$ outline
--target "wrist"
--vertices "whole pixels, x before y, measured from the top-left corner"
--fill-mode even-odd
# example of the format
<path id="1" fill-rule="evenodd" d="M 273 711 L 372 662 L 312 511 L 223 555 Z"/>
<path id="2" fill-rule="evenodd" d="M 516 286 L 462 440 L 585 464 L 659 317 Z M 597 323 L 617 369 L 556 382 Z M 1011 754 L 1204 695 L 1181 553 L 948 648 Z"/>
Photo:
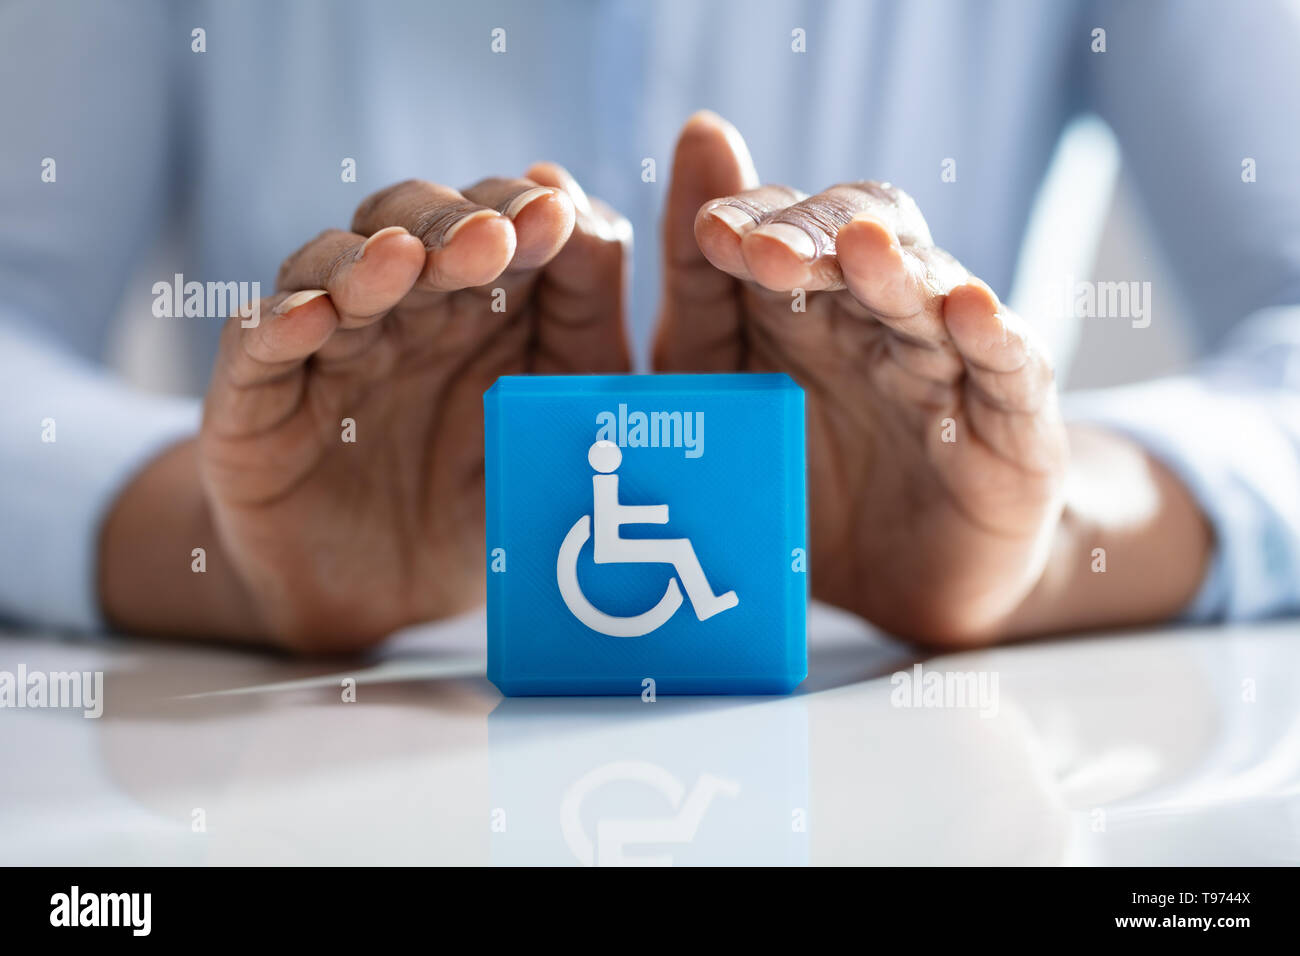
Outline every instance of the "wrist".
<path id="1" fill-rule="evenodd" d="M 1192 495 L 1176 476 L 1132 440 L 1111 432 L 1078 426 L 1070 428 L 1071 458 L 1066 484 L 1066 499 L 1042 573 L 1024 601 L 1005 621 L 1004 637 L 1013 638 L 1062 631 L 1154 623 L 1174 618 L 1191 603 L 1208 571 L 1214 540 L 1208 522 Z"/>
<path id="2" fill-rule="evenodd" d="M 267 636 L 249 592 L 223 547 L 199 478 L 196 443 L 191 439 L 170 447 L 147 463 L 119 494 L 99 530 L 97 583 L 102 612 L 113 629 L 139 634 L 258 641 Z"/>

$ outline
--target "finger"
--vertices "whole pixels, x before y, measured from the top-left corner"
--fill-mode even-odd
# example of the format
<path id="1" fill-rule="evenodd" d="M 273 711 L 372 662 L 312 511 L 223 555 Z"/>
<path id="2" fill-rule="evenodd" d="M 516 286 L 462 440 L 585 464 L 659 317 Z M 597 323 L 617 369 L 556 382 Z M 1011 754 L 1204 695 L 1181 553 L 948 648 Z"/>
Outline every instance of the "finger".
<path id="1" fill-rule="evenodd" d="M 574 205 L 576 216 L 574 228 L 603 241 L 617 243 L 623 246 L 630 246 L 632 240 L 631 225 L 627 219 L 611 209 L 607 204 L 589 197 L 579 182 L 565 167 L 553 162 L 539 162 L 529 168 L 525 176 L 540 184 L 563 190 Z"/>
<path id="2" fill-rule="evenodd" d="M 330 341 L 339 325 L 339 317 L 326 291 L 318 289 L 279 294 L 261 300 L 251 316 L 232 316 L 224 326 L 205 405 L 204 428 L 223 436 L 241 436 L 259 433 L 276 426 L 295 410 L 302 391 L 304 364 Z"/>
<path id="3" fill-rule="evenodd" d="M 422 241 L 426 250 L 426 261 L 416 287 L 431 291 L 452 291 L 486 284 L 501 274 L 513 259 L 517 245 L 516 234 L 510 219 L 494 209 L 471 201 L 454 189 L 420 180 L 409 180 L 381 191 L 366 199 L 357 210 L 352 225 L 353 232 L 369 236 L 389 226 L 401 226 Z"/>
<path id="4" fill-rule="evenodd" d="M 525 178 L 541 185 L 562 189 L 572 202 L 579 217 L 592 214 L 593 208 L 590 199 L 579 182 L 564 166 L 554 162 L 545 161 L 532 164 L 525 174 Z"/>
<path id="5" fill-rule="evenodd" d="M 1000 456 L 1029 468 L 1046 468 L 1059 452 L 1056 442 L 1044 440 L 1044 432 L 1054 430 L 1056 417 L 1049 413 L 1057 398 L 1052 364 L 1032 330 L 1021 317 L 1004 308 L 988 286 L 974 278 L 957 287 L 946 298 L 943 314 L 952 341 L 965 363 L 967 412 L 976 434 Z"/>
<path id="6" fill-rule="evenodd" d="M 632 224 L 601 201 L 591 199 L 567 170 L 555 163 L 537 163 L 525 174 L 535 182 L 561 190 L 570 198 L 575 212 L 575 225 L 569 240 L 545 268 L 545 279 L 537 289 L 538 319 L 534 371 L 551 373 L 624 372 L 631 364 L 624 309 L 626 277 L 632 242 Z"/>
<path id="7" fill-rule="evenodd" d="M 516 233 L 516 251 L 507 271 L 514 272 L 537 268 L 549 261 L 558 253 L 568 239 L 574 227 L 576 213 L 571 198 L 561 189 L 528 179 L 489 178 L 463 190 L 466 199 L 498 211 L 512 222 Z"/>
<path id="8" fill-rule="evenodd" d="M 713 267 L 695 239 L 695 219 L 701 207 L 711 199 L 736 195 L 758 187 L 759 183 L 752 158 L 737 129 L 715 114 L 703 112 L 693 115 L 682 129 L 675 152 L 664 227 L 664 298 L 654 346 L 654 366 L 667 371 L 714 371 L 738 368 L 742 355 L 740 315 L 736 302 L 734 277 Z"/>
<path id="9" fill-rule="evenodd" d="M 861 182 L 838 185 L 772 213 L 744 237 L 742 249 L 747 266 L 758 282 L 775 291 L 840 289 L 844 286 L 836 256 L 838 236 L 842 228 L 859 216 L 869 216 L 885 223 L 904 246 L 929 245 L 929 232 L 914 202 L 906 194 L 889 184 Z"/>
<path id="10" fill-rule="evenodd" d="M 1021 317 L 1002 306 L 995 294 L 980 280 L 972 278 L 948 294 L 944 309 L 944 318 L 953 342 L 966 364 L 967 375 L 989 402 L 1011 411 L 1036 411 L 1052 382 L 1051 365 L 1036 336 Z"/>
<path id="11" fill-rule="evenodd" d="M 305 245 L 283 263 L 277 279 L 277 290 L 290 292 L 309 289 L 326 289 L 339 316 L 341 327 L 347 329 L 367 325 L 386 314 L 410 291 L 425 266 L 425 250 L 422 242 L 400 226 L 390 226 L 368 237 L 340 230 L 328 230 Z"/>
<path id="12" fill-rule="evenodd" d="M 676 147 L 667 204 L 664 234 L 668 262 L 681 267 L 703 267 L 708 264 L 695 239 L 694 223 L 699 209 L 710 200 L 757 189 L 759 182 L 752 158 L 738 130 L 724 119 L 708 111 L 701 111 L 690 117 L 683 128 Z"/>
<path id="13" fill-rule="evenodd" d="M 252 317 L 232 317 L 223 329 L 218 355 L 204 405 L 203 420 L 199 436 L 205 480 L 246 505 L 274 499 L 296 484 L 318 461 L 324 442 L 320 424 L 326 419 L 308 399 L 306 362 L 332 341 L 340 320 L 325 290 L 303 290 L 262 299 Z"/>
<path id="14" fill-rule="evenodd" d="M 905 246 L 896 233 L 887 223 L 871 215 L 859 215 L 841 228 L 837 237 L 837 265 L 844 284 L 857 302 L 883 324 L 910 341 L 937 346 L 947 341 L 948 335 L 942 321 L 943 298 L 949 290 L 967 279 L 968 273 L 955 259 L 942 250 L 926 245 Z"/>
<path id="15" fill-rule="evenodd" d="M 767 217 L 805 198 L 805 194 L 786 186 L 770 185 L 708 202 L 698 212 L 695 221 L 695 238 L 701 251 L 713 266 L 739 279 L 748 281 L 754 278 L 744 260 L 742 252 L 742 242 L 745 236 Z"/>

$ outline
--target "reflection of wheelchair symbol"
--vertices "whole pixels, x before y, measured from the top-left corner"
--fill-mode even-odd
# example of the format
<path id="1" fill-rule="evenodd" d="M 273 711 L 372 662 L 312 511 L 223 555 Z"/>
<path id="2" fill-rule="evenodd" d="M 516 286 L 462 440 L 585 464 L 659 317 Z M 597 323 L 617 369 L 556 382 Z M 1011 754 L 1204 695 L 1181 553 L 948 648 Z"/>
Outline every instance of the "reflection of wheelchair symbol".
<path id="1" fill-rule="evenodd" d="M 594 514 L 594 563 L 661 563 L 673 565 L 700 621 L 738 605 L 735 591 L 714 595 L 689 539 L 625 539 L 618 533 L 625 524 L 668 524 L 668 505 L 630 506 L 619 503 L 617 470 L 623 458 L 618 446 L 602 439 L 590 448 L 587 460 L 599 474 L 593 476 L 593 515 L 582 515 L 570 529 L 560 547 L 557 563 L 557 580 L 564 603 L 579 620 L 597 632 L 616 637 L 634 637 L 648 634 L 664 624 L 680 607 L 683 597 L 676 577 L 670 579 L 662 599 L 648 611 L 624 618 L 604 613 L 587 601 L 576 576 L 579 554 L 592 532 Z"/>
<path id="2" fill-rule="evenodd" d="M 567 789 L 561 803 L 561 827 L 566 844 L 581 863 L 588 866 L 672 866 L 673 854 L 630 855 L 627 847 L 637 845 L 689 844 L 694 841 L 709 808 L 718 794 L 734 798 L 741 792 L 739 783 L 706 773 L 701 773 L 689 793 L 677 777 L 658 765 L 643 761 L 617 761 L 591 770 Z M 581 812 L 587 799 L 609 784 L 643 784 L 666 798 L 675 813 L 671 816 L 640 818 L 597 818 L 595 841 L 584 831 Z"/>

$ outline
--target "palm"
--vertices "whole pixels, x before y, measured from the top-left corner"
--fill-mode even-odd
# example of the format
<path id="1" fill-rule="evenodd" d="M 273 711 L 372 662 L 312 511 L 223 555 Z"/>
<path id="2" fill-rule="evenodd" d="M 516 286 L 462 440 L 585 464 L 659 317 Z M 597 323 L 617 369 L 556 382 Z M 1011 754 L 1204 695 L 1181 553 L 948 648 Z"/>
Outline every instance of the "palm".
<path id="1" fill-rule="evenodd" d="M 890 607 L 916 607 L 937 587 L 967 589 L 974 595 L 991 591 L 1005 569 L 1007 535 L 1032 538 L 1056 491 L 1049 473 L 1028 470 L 990 453 L 976 470 L 952 446 L 969 426 L 961 391 L 918 383 L 918 389 L 934 395 L 905 394 L 898 387 L 899 369 L 891 353 L 891 332 L 882 324 L 864 316 L 847 291 L 812 293 L 804 320 L 816 331 L 790 335 L 789 307 L 747 290 L 741 297 L 751 346 L 746 368 L 753 371 L 781 370 L 802 381 L 806 387 L 812 554 L 832 556 L 817 572 L 818 595 L 904 632 L 915 624 L 891 618 Z M 943 442 L 945 429 L 955 442 Z"/>

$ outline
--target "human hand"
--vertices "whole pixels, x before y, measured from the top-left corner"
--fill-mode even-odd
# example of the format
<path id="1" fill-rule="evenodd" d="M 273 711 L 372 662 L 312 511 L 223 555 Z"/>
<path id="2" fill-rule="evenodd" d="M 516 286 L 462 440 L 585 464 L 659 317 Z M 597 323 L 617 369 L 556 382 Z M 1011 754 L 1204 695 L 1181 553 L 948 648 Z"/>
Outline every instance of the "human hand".
<path id="1" fill-rule="evenodd" d="M 677 145 L 665 227 L 665 290 L 654 352 L 657 371 L 784 371 L 806 389 L 812 590 L 815 596 L 856 612 L 893 633 L 941 643 L 963 643 L 998 636 L 1038 583 L 1047 564 L 1062 511 L 1062 489 L 1069 453 L 1050 362 L 1029 325 L 1001 304 L 992 291 L 934 244 L 916 203 L 893 186 L 871 182 L 839 184 L 811 197 L 787 186 L 761 186 L 744 143 L 736 129 L 712 114 L 698 114 L 688 122 Z M 805 311 L 794 311 L 801 289 Z"/>
<path id="2" fill-rule="evenodd" d="M 256 328 L 228 320 L 207 396 L 198 444 L 172 453 L 127 491 L 106 525 L 104 550 L 112 548 L 111 536 L 157 550 L 159 506 L 189 516 L 176 522 L 200 537 L 210 528 L 208 563 L 226 577 L 222 602 L 208 601 L 202 621 L 185 617 L 184 594 L 216 582 L 202 575 L 183 576 L 167 594 L 132 578 L 132 557 L 101 561 L 101 593 L 110 616 L 120 627 L 181 633 L 208 632 L 312 650 L 349 650 L 367 645 L 404 625 L 454 614 L 480 603 L 484 592 L 482 393 L 503 373 L 623 372 L 629 367 L 622 303 L 629 225 L 606 207 L 588 199 L 566 170 L 539 163 L 522 179 L 487 179 L 461 192 L 422 181 L 404 181 L 363 201 L 349 231 L 327 230 L 290 257 L 280 269 L 276 295 L 263 300 Z M 201 501 L 181 507 L 170 500 L 197 494 Z M 191 545 L 177 541 L 175 553 L 186 560 Z M 345 441 L 345 418 L 353 421 L 354 442 Z M 153 524 L 147 543 L 137 525 Z"/>

